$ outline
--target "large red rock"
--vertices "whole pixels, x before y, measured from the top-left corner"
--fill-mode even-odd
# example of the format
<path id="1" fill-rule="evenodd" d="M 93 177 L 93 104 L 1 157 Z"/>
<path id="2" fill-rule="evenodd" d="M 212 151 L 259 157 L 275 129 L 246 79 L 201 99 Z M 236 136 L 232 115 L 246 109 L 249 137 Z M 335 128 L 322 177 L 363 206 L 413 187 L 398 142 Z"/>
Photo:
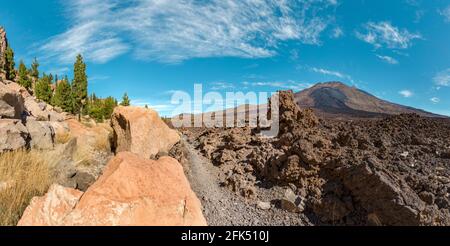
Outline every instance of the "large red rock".
<path id="1" fill-rule="evenodd" d="M 51 225 L 72 225 L 79 226 L 83 225 L 96 226 L 135 226 L 139 225 L 152 226 L 201 226 L 206 225 L 206 221 L 202 214 L 200 202 L 193 191 L 192 191 L 181 166 L 175 159 L 168 157 L 161 158 L 157 161 L 144 159 L 130 152 L 122 152 L 110 161 L 103 174 L 84 194 L 75 190 L 54 185 L 44 197 L 34 198 L 17 225 L 24 226 Z"/>
<path id="2" fill-rule="evenodd" d="M 84 192 L 64 187 L 56 184 L 51 186 L 46 195 L 42 197 L 35 197 L 32 199 L 30 204 L 25 211 L 18 225 L 46 226 L 55 225 L 64 225 L 63 219 L 70 214 L 79 201 Z"/>
<path id="3" fill-rule="evenodd" d="M 114 142 L 116 153 L 125 151 L 129 151 L 139 155 L 144 158 L 151 158 L 155 156 L 159 153 L 168 153 L 173 146 L 180 141 L 180 136 L 176 131 L 171 129 L 162 121 L 157 112 L 150 109 L 135 107 L 117 107 L 114 111 L 111 119 L 111 123 L 114 130 Z"/>

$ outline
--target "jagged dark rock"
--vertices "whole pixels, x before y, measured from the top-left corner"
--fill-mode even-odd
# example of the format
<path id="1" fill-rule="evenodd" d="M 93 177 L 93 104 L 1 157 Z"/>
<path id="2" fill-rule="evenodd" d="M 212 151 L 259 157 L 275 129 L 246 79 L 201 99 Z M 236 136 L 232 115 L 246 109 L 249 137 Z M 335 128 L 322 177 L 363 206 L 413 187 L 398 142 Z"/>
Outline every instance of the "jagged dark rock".
<path id="1" fill-rule="evenodd" d="M 343 121 L 316 117 L 312 111 L 299 108 L 296 104 L 293 92 L 281 92 L 280 97 L 280 133 L 277 138 L 269 139 L 259 138 L 250 128 L 237 128 L 229 129 L 217 128 L 189 130 L 188 136 L 201 152 L 223 171 L 221 178 L 232 190 L 242 195 L 241 188 L 256 186 L 288 186 L 293 184 L 297 187 L 296 194 L 304 204 L 304 213 L 312 214 L 325 224 L 362 225 L 450 225 L 449 201 L 448 196 L 450 189 L 449 171 L 450 161 L 447 156 L 450 145 L 450 123 L 448 119 L 440 118 L 426 118 L 416 114 L 404 114 L 385 117 L 381 119 Z"/>

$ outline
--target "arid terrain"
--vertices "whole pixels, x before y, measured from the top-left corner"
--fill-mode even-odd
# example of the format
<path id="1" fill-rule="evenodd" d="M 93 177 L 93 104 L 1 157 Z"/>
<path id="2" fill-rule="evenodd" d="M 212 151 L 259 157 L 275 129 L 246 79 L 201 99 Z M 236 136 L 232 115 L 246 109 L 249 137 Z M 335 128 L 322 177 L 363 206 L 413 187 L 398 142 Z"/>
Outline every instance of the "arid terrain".
<path id="1" fill-rule="evenodd" d="M 260 138 L 253 128 L 197 128 L 183 129 L 189 156 L 199 152 L 202 157 L 188 158 L 188 176 L 194 189 L 203 201 L 205 215 L 213 224 L 217 222 L 217 216 L 211 210 L 224 208 L 225 218 L 240 217 L 239 223 L 222 220 L 220 224 L 277 224 L 300 225 L 450 225 L 449 207 L 450 119 L 421 117 L 417 114 L 404 114 L 375 119 L 357 120 L 335 120 L 327 118 L 318 118 L 313 111 L 301 109 L 295 102 L 293 92 L 282 92 L 280 99 L 280 134 L 274 139 Z M 204 185 L 204 179 L 217 179 L 215 184 L 241 197 L 232 199 L 220 198 L 213 205 L 208 194 L 214 185 Z M 210 173 L 197 173 L 198 162 L 203 163 L 202 169 L 211 169 Z M 256 209 L 261 215 L 253 215 Z M 273 219 L 267 221 L 267 216 Z"/>
<path id="2" fill-rule="evenodd" d="M 304 109 L 297 105 L 293 91 L 284 91 L 279 94 L 280 133 L 274 138 L 262 137 L 256 128 L 243 127 L 227 128 L 190 128 L 170 129 L 154 110 L 125 106 L 116 107 L 110 118 L 99 124 L 87 116 L 80 119 L 37 99 L 14 81 L 3 79 L 0 83 L 0 97 L 2 104 L 0 124 L 0 216 L 2 225 L 251 225 L 450 225 L 449 201 L 450 183 L 450 120 L 443 117 L 426 117 L 413 113 L 370 118 L 353 116 L 342 113 L 340 117 L 317 116 L 314 109 Z"/>

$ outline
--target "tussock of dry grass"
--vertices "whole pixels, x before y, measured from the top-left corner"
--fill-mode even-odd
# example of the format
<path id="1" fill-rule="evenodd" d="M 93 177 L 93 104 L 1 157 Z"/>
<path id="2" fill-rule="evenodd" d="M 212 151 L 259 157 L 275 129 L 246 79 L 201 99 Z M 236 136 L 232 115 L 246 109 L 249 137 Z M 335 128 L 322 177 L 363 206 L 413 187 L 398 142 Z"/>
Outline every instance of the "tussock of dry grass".
<path id="1" fill-rule="evenodd" d="M 82 146 L 78 146 L 77 150 L 74 154 L 73 157 L 73 161 L 74 161 L 76 166 L 88 166 L 91 164 L 94 157 L 94 153 L 90 147 L 85 145 L 80 145 Z"/>
<path id="2" fill-rule="evenodd" d="M 52 169 L 58 160 L 57 156 L 52 156 L 52 153 L 33 150 L 30 151 L 22 150 L 0 154 L 0 225 L 16 225 L 18 221 L 34 196 L 41 196 L 46 193 L 49 187 L 53 182 Z"/>
<path id="3" fill-rule="evenodd" d="M 56 143 L 61 144 L 65 144 L 70 141 L 71 137 L 71 136 L 70 132 L 57 132 L 55 135 L 55 139 Z"/>
<path id="4" fill-rule="evenodd" d="M 99 153 L 109 153 L 111 150 L 110 136 L 104 132 L 100 133 L 99 132 L 90 136 L 89 139 L 85 140 L 85 144 L 80 144 L 74 154 L 73 159 L 77 165 L 85 166 L 89 166 L 94 163 L 97 158 Z"/>
<path id="5" fill-rule="evenodd" d="M 102 134 L 101 136 L 100 134 L 95 136 L 94 146 L 93 146 L 95 150 L 100 151 L 107 151 L 109 148 L 110 150 L 110 139 L 108 135 Z"/>

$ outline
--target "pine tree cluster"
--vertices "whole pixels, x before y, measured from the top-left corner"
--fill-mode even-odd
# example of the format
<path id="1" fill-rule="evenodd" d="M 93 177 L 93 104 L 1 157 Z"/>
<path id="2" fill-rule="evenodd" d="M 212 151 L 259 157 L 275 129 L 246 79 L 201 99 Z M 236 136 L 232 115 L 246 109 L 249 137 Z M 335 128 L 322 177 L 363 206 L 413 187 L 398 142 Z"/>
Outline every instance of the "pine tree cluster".
<path id="1" fill-rule="evenodd" d="M 32 62 L 30 69 L 28 69 L 23 61 L 20 62 L 17 72 L 15 68 L 14 52 L 8 44 L 7 51 L 3 54 L 5 62 L 3 65 L 3 70 L 8 80 L 16 81 L 31 93 L 38 99 L 69 113 L 81 115 L 88 115 L 96 120 L 100 122 L 110 117 L 114 109 L 120 103 L 113 97 L 100 98 L 93 94 L 88 97 L 88 77 L 86 73 L 86 65 L 81 54 L 77 56 L 73 67 L 74 75 L 73 80 L 70 82 L 67 76 L 60 80 L 51 74 L 44 73 L 40 77 L 39 64 L 36 58 Z M 130 100 L 126 92 L 120 105 L 125 106 L 130 106 Z"/>

